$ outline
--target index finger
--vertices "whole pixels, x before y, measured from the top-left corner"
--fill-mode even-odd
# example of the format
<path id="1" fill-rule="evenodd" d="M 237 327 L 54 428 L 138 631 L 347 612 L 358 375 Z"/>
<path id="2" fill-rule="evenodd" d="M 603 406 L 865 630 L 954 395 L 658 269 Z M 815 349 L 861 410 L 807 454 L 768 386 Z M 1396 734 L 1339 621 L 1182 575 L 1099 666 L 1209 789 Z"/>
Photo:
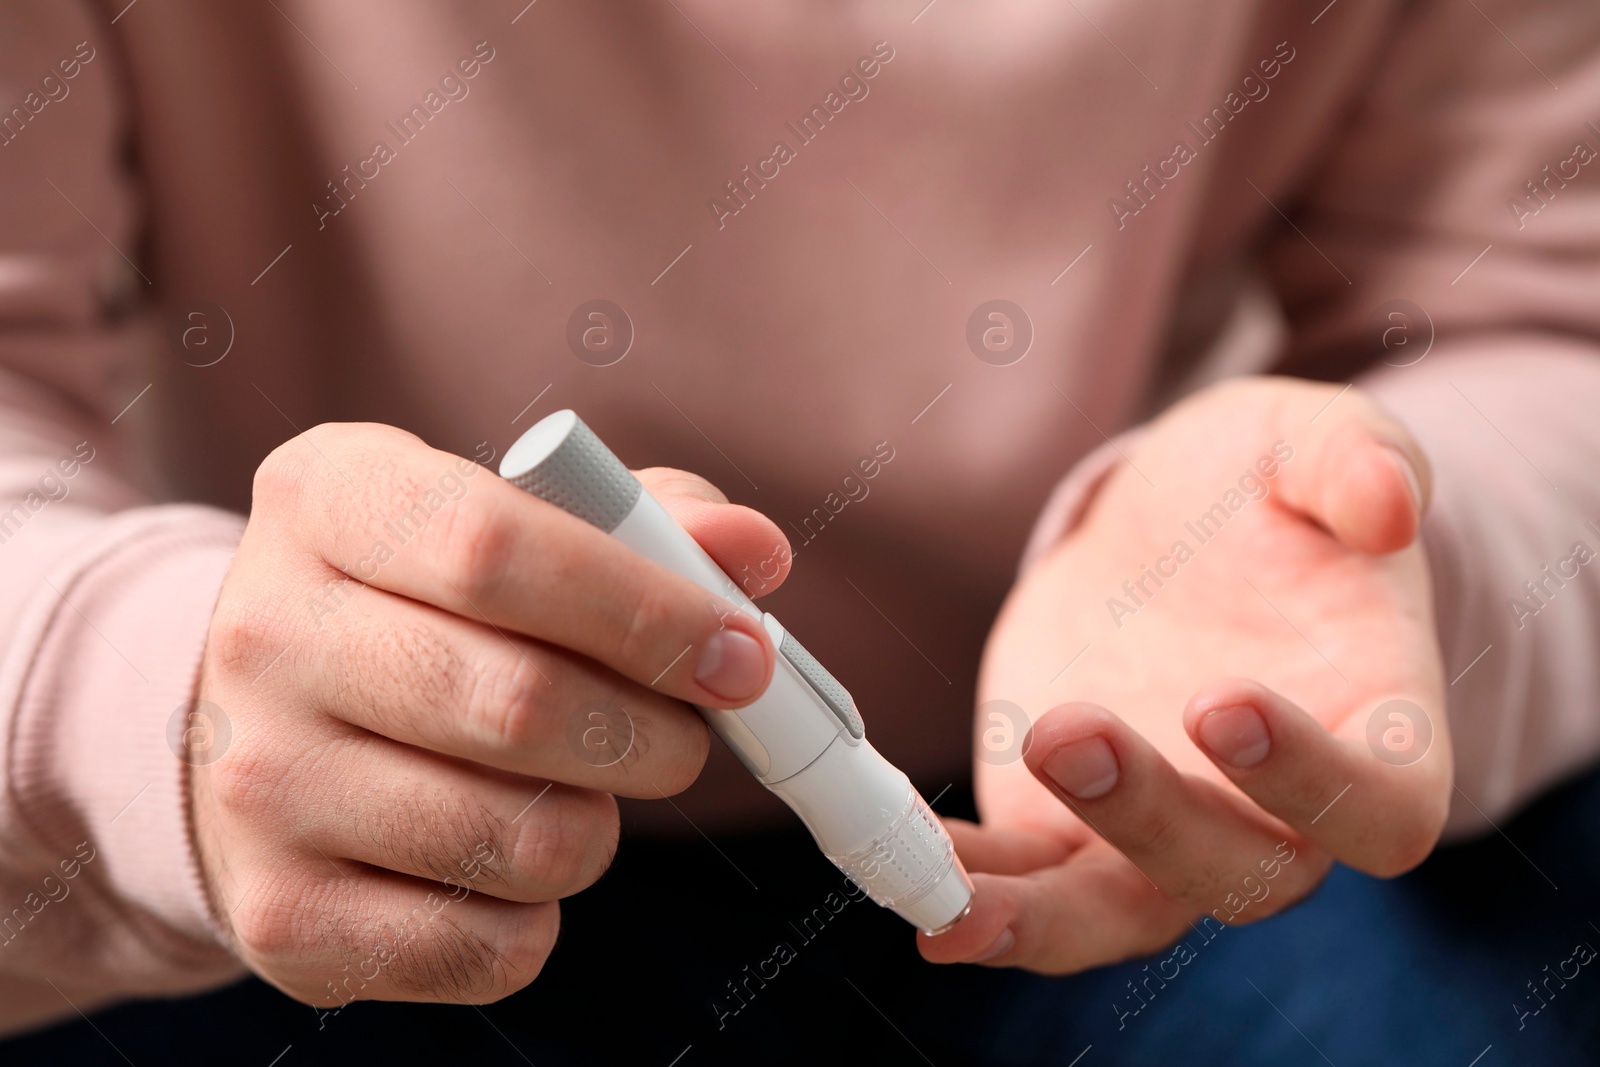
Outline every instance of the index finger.
<path id="1" fill-rule="evenodd" d="M 928 962 L 1018 966 L 1043 974 L 1069 974 L 1154 952 L 1170 944 L 1189 927 L 1189 909 L 1156 889 L 1129 861 L 1104 842 L 1094 841 L 1073 853 L 1065 861 L 1022 875 L 972 873 L 974 895 L 971 913 L 949 931 L 934 937 L 918 935 L 918 950 Z"/>
<path id="2" fill-rule="evenodd" d="M 390 427 L 353 424 L 316 426 L 273 453 L 257 472 L 255 502 L 294 512 L 299 521 L 281 531 L 308 551 L 357 581 L 582 653 L 642 684 L 696 704 L 738 708 L 759 696 L 770 680 L 775 656 L 759 620 L 687 580 L 645 559 L 601 531 L 466 460 L 430 447 L 414 436 Z"/>

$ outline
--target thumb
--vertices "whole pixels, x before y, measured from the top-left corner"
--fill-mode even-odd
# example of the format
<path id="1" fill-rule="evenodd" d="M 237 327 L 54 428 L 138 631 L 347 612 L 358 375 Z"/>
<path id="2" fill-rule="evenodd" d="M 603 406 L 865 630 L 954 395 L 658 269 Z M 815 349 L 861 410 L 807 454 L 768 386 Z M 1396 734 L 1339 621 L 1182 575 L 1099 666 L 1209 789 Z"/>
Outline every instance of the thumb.
<path id="1" fill-rule="evenodd" d="M 787 538 L 773 521 L 754 509 L 729 503 L 726 496 L 710 482 L 693 473 L 670 468 L 648 468 L 634 472 L 645 487 L 749 597 L 757 598 L 779 588 L 789 571 L 793 556 Z"/>
<path id="2" fill-rule="evenodd" d="M 1432 477 L 1427 458 L 1410 433 L 1358 388 L 1329 386 L 1314 390 L 1318 412 L 1307 427 L 1304 408 L 1280 413 L 1279 435 L 1293 450 L 1292 461 L 1284 462 L 1277 477 L 1278 503 L 1327 529 L 1341 544 L 1358 551 L 1377 555 L 1402 549 L 1415 538 L 1431 495 Z"/>

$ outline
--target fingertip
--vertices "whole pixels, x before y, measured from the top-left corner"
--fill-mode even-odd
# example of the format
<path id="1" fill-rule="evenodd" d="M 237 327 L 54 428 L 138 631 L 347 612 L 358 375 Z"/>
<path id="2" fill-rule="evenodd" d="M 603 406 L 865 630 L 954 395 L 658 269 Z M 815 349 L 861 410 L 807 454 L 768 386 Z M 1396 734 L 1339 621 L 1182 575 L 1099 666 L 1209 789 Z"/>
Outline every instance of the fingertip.
<path id="1" fill-rule="evenodd" d="M 1233 677 L 1210 682 L 1195 692 L 1181 716 L 1186 732 L 1198 749 L 1229 775 L 1241 781 L 1242 774 L 1267 765 L 1268 757 L 1303 751 L 1313 737 L 1333 739 L 1308 713 L 1287 698 L 1251 678 Z"/>
<path id="2" fill-rule="evenodd" d="M 1419 516 L 1426 513 L 1430 489 L 1431 475 L 1427 468 L 1426 457 L 1417 449 L 1414 456 L 1398 445 L 1384 442 L 1383 446 L 1400 474 L 1407 490 L 1407 494 L 1415 513 Z"/>
<path id="3" fill-rule="evenodd" d="M 791 570 L 793 555 L 788 539 L 776 523 L 760 512 L 743 505 L 729 503 L 719 495 L 719 500 L 690 494 L 661 498 L 662 505 L 691 535 L 746 595 L 754 599 L 768 594 L 782 585 Z"/>
<path id="4" fill-rule="evenodd" d="M 1102 706 L 1078 702 L 1061 705 L 1046 713 L 1032 728 L 1024 761 L 1035 777 L 1057 794 L 1076 802 L 1096 801 L 1110 794 L 1121 779 L 1123 758 L 1118 752 L 1127 729 L 1120 719 Z"/>
<path id="5" fill-rule="evenodd" d="M 1366 436 L 1357 447 L 1351 450 L 1333 483 L 1329 518 L 1333 533 L 1347 547 L 1371 554 L 1385 554 L 1406 547 L 1416 536 L 1426 504 L 1426 488 L 1415 459 L 1396 444 Z"/>
<path id="6" fill-rule="evenodd" d="M 933 936 L 922 933 L 917 934 L 918 953 L 928 962 L 937 964 L 982 963 L 1000 966 L 1015 946 L 1015 936 L 1011 926 L 1016 916 L 1015 901 L 1004 879 L 973 873 L 974 892 L 971 911 L 950 930 Z"/>
<path id="7" fill-rule="evenodd" d="M 742 505 L 724 505 L 724 520 L 737 530 L 737 538 L 730 538 L 730 554 L 737 557 L 742 572 L 736 580 L 747 596 L 757 599 L 775 590 L 785 582 L 792 568 L 793 552 L 788 538 L 775 522 L 763 513 Z"/>
<path id="8" fill-rule="evenodd" d="M 1051 752 L 1061 746 L 1090 736 L 1111 734 L 1122 728 L 1121 720 L 1101 705 L 1079 701 L 1064 703 L 1053 707 L 1032 724 L 1024 743 L 1024 762 L 1034 771 Z"/>
<path id="9" fill-rule="evenodd" d="M 1314 521 L 1347 548 L 1371 554 L 1384 554 L 1404 548 L 1415 539 L 1431 493 L 1431 471 L 1425 454 L 1408 430 L 1357 389 L 1351 397 L 1332 406 L 1345 393 L 1341 390 L 1323 404 L 1310 429 L 1304 432 L 1306 458 L 1284 466 L 1280 478 L 1280 504 Z"/>
<path id="10" fill-rule="evenodd" d="M 1266 699 L 1270 693 L 1261 684 L 1247 677 L 1232 676 L 1210 682 L 1197 689 L 1186 704 L 1182 717 L 1186 729 L 1192 737 L 1194 726 L 1208 713 L 1222 707 L 1244 703 L 1254 703 Z"/>
<path id="11" fill-rule="evenodd" d="M 749 705 L 765 693 L 775 672 L 777 652 L 761 624 L 746 613 L 730 606 L 719 607 L 717 603 L 708 603 L 709 607 L 718 614 L 718 628 L 701 645 L 694 663 L 693 682 L 710 699 L 696 698 L 695 702 L 726 709 L 737 709 Z"/>

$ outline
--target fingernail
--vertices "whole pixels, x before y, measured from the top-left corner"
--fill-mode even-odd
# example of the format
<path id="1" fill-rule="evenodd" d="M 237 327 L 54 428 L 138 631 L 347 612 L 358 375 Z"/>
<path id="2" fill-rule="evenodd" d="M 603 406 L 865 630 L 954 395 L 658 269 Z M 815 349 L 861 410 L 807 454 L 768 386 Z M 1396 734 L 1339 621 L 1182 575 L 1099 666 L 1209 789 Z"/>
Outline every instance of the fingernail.
<path id="1" fill-rule="evenodd" d="M 1420 515 L 1422 508 L 1422 491 L 1418 475 L 1410 459 L 1399 448 L 1385 443 L 1383 446 L 1399 470 L 1406 484 L 1415 512 Z"/>
<path id="2" fill-rule="evenodd" d="M 1208 713 L 1200 720 L 1197 731 L 1203 745 L 1219 759 L 1235 767 L 1248 768 L 1260 764 L 1267 756 L 1271 747 L 1270 735 L 1262 716 L 1253 707 L 1241 705 L 1218 709 Z"/>
<path id="3" fill-rule="evenodd" d="M 967 960 L 968 963 L 981 963 L 998 957 L 1011 949 L 1015 943 L 1015 936 L 1009 927 L 1002 930 L 1000 934 L 988 948 L 978 955 Z"/>
<path id="4" fill-rule="evenodd" d="M 758 694 L 766 674 L 766 658 L 760 642 L 741 631 L 725 629 L 712 634 L 701 651 L 694 677 L 700 685 L 723 699 L 743 700 Z"/>
<path id="5" fill-rule="evenodd" d="M 1118 763 L 1110 744 L 1102 737 L 1093 736 L 1061 746 L 1042 761 L 1041 768 L 1063 791 L 1078 800 L 1090 800 L 1103 797 L 1116 785 L 1119 775 Z"/>

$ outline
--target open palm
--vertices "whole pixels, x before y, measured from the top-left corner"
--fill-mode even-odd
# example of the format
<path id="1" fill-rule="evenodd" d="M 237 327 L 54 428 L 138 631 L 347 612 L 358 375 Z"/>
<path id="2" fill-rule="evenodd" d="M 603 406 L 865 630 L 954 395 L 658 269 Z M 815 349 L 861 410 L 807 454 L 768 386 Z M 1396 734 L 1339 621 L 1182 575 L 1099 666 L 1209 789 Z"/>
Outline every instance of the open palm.
<path id="1" fill-rule="evenodd" d="M 1426 463 L 1403 430 L 1355 391 L 1278 379 L 1255 379 L 1214 388 L 1174 408 L 1131 440 L 1076 528 L 1018 583 L 992 632 L 980 676 L 976 775 L 982 825 L 951 828 L 981 890 L 972 918 L 923 947 L 930 959 L 987 959 L 1059 973 L 1158 949 L 1206 914 L 1224 922 L 1252 922 L 1302 897 L 1322 879 L 1333 857 L 1382 876 L 1409 869 L 1430 851 L 1447 809 L 1450 757 L 1426 560 L 1415 536 L 1426 491 Z"/>

